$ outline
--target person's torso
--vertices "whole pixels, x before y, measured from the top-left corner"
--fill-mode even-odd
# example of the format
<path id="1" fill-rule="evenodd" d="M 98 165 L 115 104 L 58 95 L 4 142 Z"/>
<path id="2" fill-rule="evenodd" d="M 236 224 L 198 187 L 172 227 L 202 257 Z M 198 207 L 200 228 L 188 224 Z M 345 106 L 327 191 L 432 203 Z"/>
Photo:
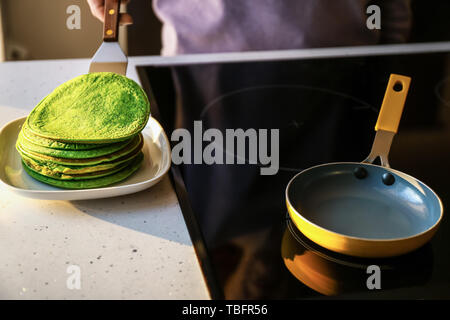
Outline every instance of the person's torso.
<path id="1" fill-rule="evenodd" d="M 327 47 L 347 45 L 366 45 L 378 43 L 379 35 L 378 30 L 369 30 L 366 26 L 366 8 L 368 4 L 368 0 L 342 0 L 338 1 L 320 0 L 250 0 L 243 1 L 237 0 L 154 0 L 153 6 L 156 13 L 163 23 L 163 55 L 191 53 L 266 50 L 289 49 L 311 47 Z"/>

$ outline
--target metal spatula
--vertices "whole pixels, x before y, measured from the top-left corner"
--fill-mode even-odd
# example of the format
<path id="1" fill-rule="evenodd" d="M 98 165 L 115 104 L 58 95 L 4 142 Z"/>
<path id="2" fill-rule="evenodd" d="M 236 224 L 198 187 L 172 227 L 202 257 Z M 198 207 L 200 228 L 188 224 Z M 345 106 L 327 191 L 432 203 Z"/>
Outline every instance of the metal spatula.
<path id="1" fill-rule="evenodd" d="M 120 9 L 120 0 L 105 0 L 105 9 L 104 13 L 105 17 L 104 21 L 103 42 L 92 59 L 89 70 L 89 73 L 98 72 L 112 72 L 123 75 L 126 75 L 126 71 L 128 62 L 127 57 L 122 50 L 118 42 L 119 11 Z"/>

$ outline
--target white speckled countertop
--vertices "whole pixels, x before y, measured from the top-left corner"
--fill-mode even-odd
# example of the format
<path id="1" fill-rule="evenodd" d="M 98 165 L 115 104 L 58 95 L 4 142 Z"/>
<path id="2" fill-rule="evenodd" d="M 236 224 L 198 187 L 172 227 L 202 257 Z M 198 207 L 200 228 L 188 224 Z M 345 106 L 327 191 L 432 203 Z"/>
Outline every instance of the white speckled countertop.
<path id="1" fill-rule="evenodd" d="M 107 199 L 79 201 L 46 201 L 23 198 L 5 190 L 0 190 L 0 299 L 210 299 L 175 193 L 167 176 L 157 185 L 147 190 L 132 195 Z M 88 70 L 89 59 L 74 60 L 33 61 L 0 63 L 0 127 L 11 120 L 25 115 L 46 95 L 60 84 Z M 66 282 L 70 275 L 66 269 L 73 264 L 80 269 L 81 289 L 68 289 Z M 156 58 L 129 58 L 128 76 L 138 81 L 134 65 L 149 63 Z"/>

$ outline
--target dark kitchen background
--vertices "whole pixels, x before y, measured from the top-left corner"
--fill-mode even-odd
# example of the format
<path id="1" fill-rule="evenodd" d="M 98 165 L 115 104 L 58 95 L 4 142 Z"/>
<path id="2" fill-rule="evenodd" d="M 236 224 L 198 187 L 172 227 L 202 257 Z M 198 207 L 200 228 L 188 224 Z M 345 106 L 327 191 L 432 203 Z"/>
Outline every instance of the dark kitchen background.
<path id="1" fill-rule="evenodd" d="M 98 47 L 101 40 L 101 23 L 91 16 L 86 0 L 0 0 L 0 53 L 0 60 L 25 60 L 75 58 L 90 58 Z M 123 48 L 130 56 L 143 55 L 159 55 L 161 48 L 161 24 L 152 9 L 151 0 L 135 0 L 128 3 L 126 10 L 134 17 L 134 25 L 121 31 L 123 35 L 120 40 Z M 413 28 L 409 42 L 421 42 L 450 41 L 450 32 L 448 14 L 450 10 L 450 2 L 446 0 L 439 0 L 431 2 L 419 0 L 412 0 L 411 4 L 414 18 Z M 67 30 L 65 22 L 68 16 L 65 9 L 72 4 L 78 5 L 81 10 L 81 30 Z M 27 23 L 13 23 L 16 21 L 27 21 Z M 58 42 L 58 46 L 51 45 Z"/>

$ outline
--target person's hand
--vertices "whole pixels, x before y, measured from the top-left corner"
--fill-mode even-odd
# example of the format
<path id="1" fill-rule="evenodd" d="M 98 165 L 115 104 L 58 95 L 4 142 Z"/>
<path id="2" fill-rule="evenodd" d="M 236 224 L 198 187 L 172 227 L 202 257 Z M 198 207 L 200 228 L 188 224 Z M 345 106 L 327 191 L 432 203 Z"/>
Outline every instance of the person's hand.
<path id="1" fill-rule="evenodd" d="M 92 15 L 101 21 L 104 22 L 104 8 L 105 0 L 87 0 L 88 3 L 91 11 Z M 120 13 L 119 24 L 122 25 L 129 25 L 133 23 L 133 19 L 132 18 L 129 14 L 125 13 Z M 129 2 L 129 0 L 123 0 L 120 2 L 125 4 Z"/>

